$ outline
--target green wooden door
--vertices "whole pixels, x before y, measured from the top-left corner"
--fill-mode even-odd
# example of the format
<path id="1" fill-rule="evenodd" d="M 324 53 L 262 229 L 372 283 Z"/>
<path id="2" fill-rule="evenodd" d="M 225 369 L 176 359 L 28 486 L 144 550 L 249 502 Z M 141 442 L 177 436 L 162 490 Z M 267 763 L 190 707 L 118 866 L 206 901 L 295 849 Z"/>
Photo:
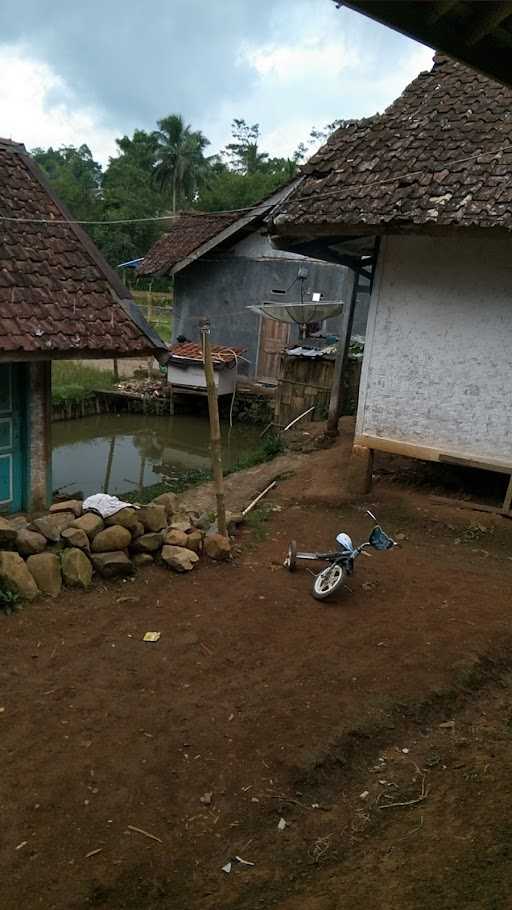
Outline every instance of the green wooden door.
<path id="1" fill-rule="evenodd" d="M 0 364 L 0 512 L 16 512 L 23 508 L 23 489 L 25 473 L 26 455 L 22 431 L 24 395 L 22 366 L 9 364 Z"/>

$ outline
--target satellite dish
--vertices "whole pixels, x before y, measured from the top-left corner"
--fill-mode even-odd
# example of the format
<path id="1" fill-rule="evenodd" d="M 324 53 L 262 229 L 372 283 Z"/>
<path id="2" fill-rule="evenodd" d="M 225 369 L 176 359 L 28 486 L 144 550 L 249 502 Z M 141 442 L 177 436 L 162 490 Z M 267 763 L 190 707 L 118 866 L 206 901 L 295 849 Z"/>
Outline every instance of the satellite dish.
<path id="1" fill-rule="evenodd" d="M 343 300 L 329 300 L 321 299 L 317 301 L 308 301 L 279 303 L 266 301 L 258 305 L 252 305 L 247 308 L 252 311 L 271 319 L 283 322 L 304 325 L 311 323 L 321 322 L 342 313 L 344 306 Z"/>

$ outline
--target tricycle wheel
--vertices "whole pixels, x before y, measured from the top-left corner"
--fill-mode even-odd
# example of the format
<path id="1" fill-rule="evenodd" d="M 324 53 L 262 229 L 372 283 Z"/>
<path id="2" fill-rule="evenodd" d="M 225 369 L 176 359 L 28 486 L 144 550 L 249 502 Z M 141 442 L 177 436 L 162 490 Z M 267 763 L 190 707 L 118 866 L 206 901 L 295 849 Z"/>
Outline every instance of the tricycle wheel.
<path id="1" fill-rule="evenodd" d="M 289 571 L 293 573 L 296 569 L 297 563 L 297 545 L 295 540 L 292 540 L 289 545 L 287 558 L 285 564 Z"/>
<path id="2" fill-rule="evenodd" d="M 335 564 L 328 567 L 318 574 L 315 580 L 313 588 L 313 597 L 318 600 L 324 600 L 333 594 L 337 589 L 343 585 L 345 573 L 341 565 Z"/>

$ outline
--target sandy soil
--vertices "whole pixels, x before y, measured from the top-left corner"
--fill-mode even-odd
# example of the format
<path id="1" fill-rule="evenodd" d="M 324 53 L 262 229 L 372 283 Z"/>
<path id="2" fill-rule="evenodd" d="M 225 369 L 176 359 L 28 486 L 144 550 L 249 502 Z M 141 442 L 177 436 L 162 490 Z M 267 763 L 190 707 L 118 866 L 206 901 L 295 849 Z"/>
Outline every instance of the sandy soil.
<path id="1" fill-rule="evenodd" d="M 240 537 L 241 554 L 232 565 L 204 564 L 189 577 L 174 576 L 156 567 L 130 583 L 32 605 L 16 616 L 0 618 L 0 738 L 2 829 L 0 840 L 0 906 L 4 908 L 79 908 L 281 910 L 393 910 L 461 908 L 501 910 L 512 906 L 512 828 L 510 821 L 512 748 L 510 595 L 512 578 L 511 522 L 432 504 L 428 494 L 380 480 L 369 500 L 331 508 L 315 504 L 314 489 L 334 481 L 332 449 L 282 484 Z M 329 547 L 337 530 L 346 529 L 358 540 L 368 533 L 365 505 L 371 505 L 388 531 L 401 537 L 401 549 L 360 560 L 350 587 L 327 605 L 313 601 L 307 568 L 290 575 L 281 565 L 290 536 L 309 549 Z M 236 855 L 256 864 L 221 870 Z M 158 644 L 141 641 L 148 630 L 161 631 Z"/>

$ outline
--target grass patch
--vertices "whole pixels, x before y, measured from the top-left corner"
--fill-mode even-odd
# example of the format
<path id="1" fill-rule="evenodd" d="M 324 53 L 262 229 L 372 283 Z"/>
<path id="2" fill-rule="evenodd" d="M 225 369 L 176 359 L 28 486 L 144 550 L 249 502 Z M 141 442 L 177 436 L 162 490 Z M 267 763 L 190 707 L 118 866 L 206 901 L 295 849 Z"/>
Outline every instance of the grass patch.
<path id="1" fill-rule="evenodd" d="M 77 361 L 54 361 L 52 367 L 52 401 L 56 404 L 68 401 L 78 402 L 90 397 L 95 389 L 102 388 L 107 389 L 113 387 L 116 381 L 113 372 L 109 370 L 102 370 Z"/>
<path id="2" fill-rule="evenodd" d="M 136 502 L 142 504 L 148 503 L 161 494 L 170 492 L 179 494 L 192 487 L 211 480 L 212 476 L 210 470 L 194 469 L 184 473 L 171 480 L 150 485 L 146 487 L 141 491 L 132 491 L 122 494 L 122 499 L 131 502 Z"/>
<path id="3" fill-rule="evenodd" d="M 272 460 L 286 450 L 286 446 L 281 436 L 274 434 L 269 434 L 255 451 L 238 459 L 231 469 L 225 471 L 226 475 L 250 468 Z"/>
<path id="4" fill-rule="evenodd" d="M 251 531 L 255 542 L 263 542 L 266 538 L 269 532 L 269 528 L 267 524 L 272 514 L 272 509 L 268 506 L 263 506 L 256 508 L 246 516 L 246 525 Z"/>

